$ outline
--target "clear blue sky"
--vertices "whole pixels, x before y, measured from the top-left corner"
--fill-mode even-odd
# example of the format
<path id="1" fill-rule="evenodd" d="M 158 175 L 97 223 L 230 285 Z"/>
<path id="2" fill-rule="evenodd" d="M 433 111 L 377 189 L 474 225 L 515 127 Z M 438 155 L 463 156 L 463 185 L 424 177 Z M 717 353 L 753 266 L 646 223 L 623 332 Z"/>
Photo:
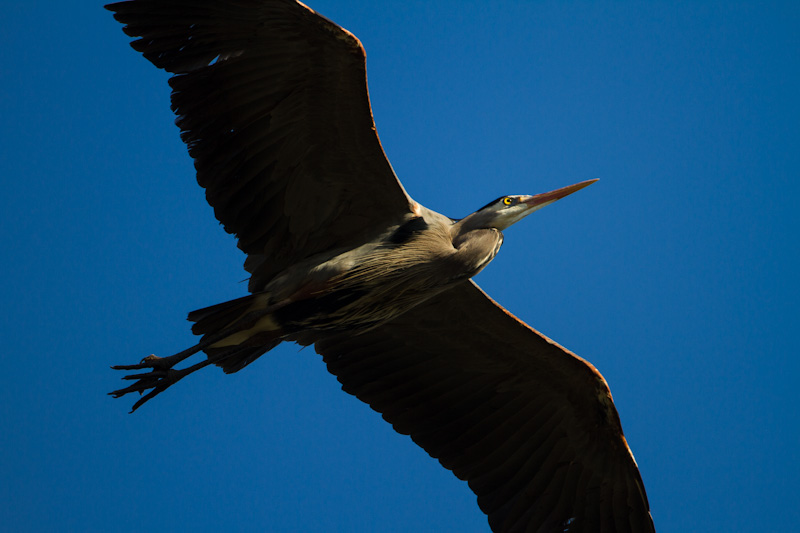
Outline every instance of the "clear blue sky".
<path id="1" fill-rule="evenodd" d="M 356 2 L 309 0 L 311 6 L 355 33 L 367 48 L 370 90 L 379 133 L 395 169 L 414 199 L 456 218 L 503 194 L 537 193 L 594 177 L 602 181 L 543 210 L 506 232 L 504 249 L 476 281 L 512 312 L 595 364 L 608 380 L 644 479 L 658 531 L 789 531 L 800 521 L 800 402 L 797 398 L 800 246 L 797 204 L 800 191 L 800 9 L 797 2 L 580 2 Z M 212 369 L 200 372 L 129 416 L 130 399 L 114 400 L 104 394 L 122 384 L 108 365 L 130 362 L 151 353 L 167 355 L 194 343 L 185 315 L 190 310 L 245 294 L 243 256 L 213 218 L 169 111 L 166 77 L 131 49 L 118 23 L 95 2 L 29 2 L 4 7 L 0 101 L 0 211 L 4 257 L 0 264 L 4 369 L 0 377 L 0 521 L 8 531 L 442 531 L 481 532 L 489 529 L 468 488 L 358 400 L 343 393 L 314 352 L 285 344 L 235 376 Z"/>

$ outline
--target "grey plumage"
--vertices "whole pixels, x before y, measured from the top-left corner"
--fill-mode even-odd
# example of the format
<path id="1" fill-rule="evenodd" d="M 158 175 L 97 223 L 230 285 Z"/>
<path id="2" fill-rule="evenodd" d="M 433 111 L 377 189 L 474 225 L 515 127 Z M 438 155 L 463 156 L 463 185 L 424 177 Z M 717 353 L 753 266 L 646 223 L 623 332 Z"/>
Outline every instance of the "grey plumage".
<path id="1" fill-rule="evenodd" d="M 590 180 L 538 196 L 504 196 L 457 221 L 415 203 L 396 178 L 377 136 L 368 100 L 364 49 L 354 36 L 295 0 L 134 0 L 108 5 L 147 60 L 172 73 L 172 106 L 206 196 L 221 223 L 247 255 L 250 295 L 189 313 L 199 344 L 169 357 L 148 357 L 138 364 L 114 367 L 145 372 L 124 376 L 135 383 L 111 394 L 143 393 L 134 410 L 187 375 L 213 363 L 229 373 L 238 371 L 283 341 L 312 344 L 346 391 L 366 402 L 471 486 L 494 531 L 654 531 L 643 483 L 625 438 L 606 381 L 590 364 L 524 324 L 485 295 L 470 279 L 494 258 L 503 242 L 503 230 L 536 210 L 594 182 Z M 179 370 L 176 365 L 202 351 L 201 361 Z"/>

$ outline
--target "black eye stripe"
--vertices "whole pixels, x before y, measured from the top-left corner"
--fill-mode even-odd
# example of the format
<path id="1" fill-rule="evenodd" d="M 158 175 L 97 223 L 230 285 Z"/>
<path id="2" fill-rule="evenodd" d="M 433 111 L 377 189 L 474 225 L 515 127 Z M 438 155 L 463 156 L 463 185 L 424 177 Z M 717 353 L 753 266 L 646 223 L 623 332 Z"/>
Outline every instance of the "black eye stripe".
<path id="1" fill-rule="evenodd" d="M 485 209 L 491 208 L 495 206 L 499 203 L 506 207 L 514 205 L 519 202 L 517 198 L 503 196 L 496 199 L 482 207 L 479 211 Z"/>

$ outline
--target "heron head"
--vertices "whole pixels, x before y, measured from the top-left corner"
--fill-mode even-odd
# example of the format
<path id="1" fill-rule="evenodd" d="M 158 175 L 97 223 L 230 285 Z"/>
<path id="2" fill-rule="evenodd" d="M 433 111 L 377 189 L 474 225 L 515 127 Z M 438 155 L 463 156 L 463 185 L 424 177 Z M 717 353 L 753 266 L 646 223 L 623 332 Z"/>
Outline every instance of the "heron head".
<path id="1" fill-rule="evenodd" d="M 593 183 L 599 180 L 594 179 L 585 181 L 545 193 L 534 195 L 511 195 L 498 198 L 462 220 L 463 225 L 472 229 L 481 227 L 486 228 L 495 228 L 502 231 L 533 212 Z"/>

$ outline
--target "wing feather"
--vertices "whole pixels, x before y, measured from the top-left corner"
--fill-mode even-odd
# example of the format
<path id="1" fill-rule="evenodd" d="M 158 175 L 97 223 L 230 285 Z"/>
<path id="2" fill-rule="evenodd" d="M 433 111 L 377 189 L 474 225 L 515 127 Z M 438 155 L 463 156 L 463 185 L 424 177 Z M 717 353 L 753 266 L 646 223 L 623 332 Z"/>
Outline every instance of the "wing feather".
<path id="1" fill-rule="evenodd" d="M 252 274 L 250 290 L 257 290 L 284 268 L 314 254 L 355 246 L 397 224 L 411 212 L 412 202 L 396 177 L 382 149 L 373 121 L 367 89 L 365 54 L 360 42 L 351 34 L 295 0 L 238 0 L 224 3 L 211 0 L 133 0 L 107 5 L 125 26 L 125 33 L 135 38 L 131 45 L 159 68 L 171 72 L 172 104 L 182 136 L 195 163 L 198 183 L 206 189 L 206 198 L 226 230 L 236 235 L 240 249 L 255 258 L 245 265 Z"/>
<path id="2" fill-rule="evenodd" d="M 638 468 L 627 445 L 605 380 L 591 365 L 513 317 L 470 281 L 444 292 L 389 323 L 368 332 L 330 337 L 317 342 L 316 348 L 346 390 L 372 406 L 401 433 L 408 435 L 444 466 L 469 483 L 494 531 L 603 531 L 639 533 L 655 531 Z"/>

